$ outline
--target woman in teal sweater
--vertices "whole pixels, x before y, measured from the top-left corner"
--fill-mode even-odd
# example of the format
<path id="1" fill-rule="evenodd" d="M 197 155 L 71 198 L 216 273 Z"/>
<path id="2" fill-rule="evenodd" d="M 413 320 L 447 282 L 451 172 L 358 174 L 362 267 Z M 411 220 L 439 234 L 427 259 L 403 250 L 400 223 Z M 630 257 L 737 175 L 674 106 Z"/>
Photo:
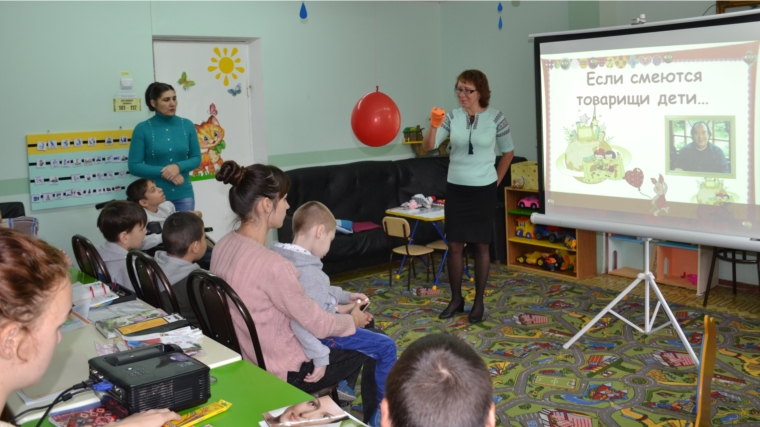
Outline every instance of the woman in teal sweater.
<path id="1" fill-rule="evenodd" d="M 189 173 L 200 165 L 201 157 L 199 144 L 195 127 L 190 120 L 176 116 L 177 98 L 173 86 L 163 83 L 154 82 L 146 89 L 145 98 L 149 110 L 156 113 L 153 117 L 138 124 L 133 132 L 129 155 L 129 170 L 132 175 L 151 179 L 163 190 L 167 200 L 173 203 L 177 211 L 189 211 L 195 209 L 195 199 Z"/>

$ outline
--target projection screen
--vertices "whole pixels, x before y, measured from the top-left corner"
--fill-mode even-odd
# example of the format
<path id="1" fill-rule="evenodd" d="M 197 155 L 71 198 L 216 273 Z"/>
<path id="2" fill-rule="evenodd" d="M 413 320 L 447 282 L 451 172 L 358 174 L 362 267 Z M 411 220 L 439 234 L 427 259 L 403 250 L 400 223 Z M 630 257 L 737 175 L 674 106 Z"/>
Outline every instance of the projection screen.
<path id="1" fill-rule="evenodd" d="M 711 17 L 577 32 L 534 35 L 539 154 L 539 193 L 544 202 L 533 222 L 760 251 L 760 222 L 758 215 L 760 153 L 755 144 L 758 134 L 758 60 L 760 41 L 760 13 L 756 11 Z"/>

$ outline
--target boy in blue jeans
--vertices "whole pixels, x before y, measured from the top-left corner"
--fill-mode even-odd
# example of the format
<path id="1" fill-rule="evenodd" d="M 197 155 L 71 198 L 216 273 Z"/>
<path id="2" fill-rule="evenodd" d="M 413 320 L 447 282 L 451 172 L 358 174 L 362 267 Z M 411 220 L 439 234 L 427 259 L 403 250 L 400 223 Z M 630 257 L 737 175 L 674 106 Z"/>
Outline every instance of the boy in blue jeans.
<path id="1" fill-rule="evenodd" d="M 319 202 L 312 201 L 306 203 L 297 209 L 293 216 L 293 227 L 294 239 L 292 244 L 275 243 L 271 249 L 291 261 L 300 272 L 300 281 L 308 295 L 327 311 L 345 314 L 350 313 L 356 303 L 367 304 L 370 300 L 363 294 L 347 292 L 336 286 L 330 286 L 330 279 L 322 270 L 321 260 L 328 252 L 336 231 L 336 220 L 328 208 Z M 391 338 L 383 334 L 364 329 L 357 329 L 355 334 L 347 337 L 331 337 L 320 340 L 315 337 L 295 321 L 291 321 L 291 326 L 307 357 L 313 360 L 315 368 L 311 376 L 315 382 L 323 375 L 329 360 L 330 348 L 359 351 L 377 361 L 375 374 L 378 402 L 383 400 L 387 375 L 397 359 L 397 351 L 395 343 Z M 379 414 L 373 414 L 372 420 L 379 419 Z"/>

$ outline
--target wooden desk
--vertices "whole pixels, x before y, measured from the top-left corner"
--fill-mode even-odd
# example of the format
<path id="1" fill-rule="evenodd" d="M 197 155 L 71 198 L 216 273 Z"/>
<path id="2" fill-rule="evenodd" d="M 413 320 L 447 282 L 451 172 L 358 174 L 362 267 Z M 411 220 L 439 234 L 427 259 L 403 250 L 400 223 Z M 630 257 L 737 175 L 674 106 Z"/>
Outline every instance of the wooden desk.
<path id="1" fill-rule="evenodd" d="M 210 375 L 216 378 L 217 382 L 211 385 L 211 397 L 208 403 L 223 399 L 233 404 L 229 410 L 202 423 L 220 427 L 254 426 L 263 420 L 262 413 L 311 399 L 310 395 L 296 388 L 249 362 L 242 360 L 211 369 Z M 22 425 L 24 427 L 34 427 L 36 421 Z M 53 426 L 47 420 L 42 426 Z M 180 413 L 186 413 L 198 408 L 191 408 Z"/>
<path id="2" fill-rule="evenodd" d="M 39 395 L 51 394 L 65 389 L 89 378 L 88 360 L 97 356 L 94 342 L 105 344 L 113 344 L 113 340 L 104 338 L 91 324 L 82 328 L 63 333 L 61 342 L 57 345 L 50 365 L 40 381 L 35 387 Z M 212 369 L 241 360 L 241 355 L 209 338 L 204 336 L 198 341 L 207 355 L 196 358 Z M 93 392 L 85 392 L 75 396 L 69 401 L 56 405 L 54 410 L 58 411 L 99 401 Z M 29 408 L 14 391 L 9 396 L 6 404 L 10 412 L 15 415 Z M 72 280 L 87 283 L 92 282 L 92 278 L 72 269 Z M 23 423 L 40 418 L 44 411 L 35 411 L 23 416 L 19 423 Z M 48 400 L 33 404 L 32 407 L 39 406 L 52 402 L 54 397 Z M 146 304 L 146 309 L 153 308 Z"/>

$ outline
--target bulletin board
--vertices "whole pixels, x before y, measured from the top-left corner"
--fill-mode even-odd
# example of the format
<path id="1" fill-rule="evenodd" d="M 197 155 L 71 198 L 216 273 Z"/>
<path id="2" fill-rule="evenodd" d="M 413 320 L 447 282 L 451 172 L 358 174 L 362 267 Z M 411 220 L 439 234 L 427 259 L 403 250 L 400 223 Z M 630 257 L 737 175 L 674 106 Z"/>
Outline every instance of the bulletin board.
<path id="1" fill-rule="evenodd" d="M 32 210 L 41 210 L 64 207 L 95 204 L 116 199 L 126 199 L 126 187 L 136 179 L 128 172 L 128 157 L 132 130 L 110 130 L 105 131 L 35 134 L 27 135 L 28 167 Z"/>

